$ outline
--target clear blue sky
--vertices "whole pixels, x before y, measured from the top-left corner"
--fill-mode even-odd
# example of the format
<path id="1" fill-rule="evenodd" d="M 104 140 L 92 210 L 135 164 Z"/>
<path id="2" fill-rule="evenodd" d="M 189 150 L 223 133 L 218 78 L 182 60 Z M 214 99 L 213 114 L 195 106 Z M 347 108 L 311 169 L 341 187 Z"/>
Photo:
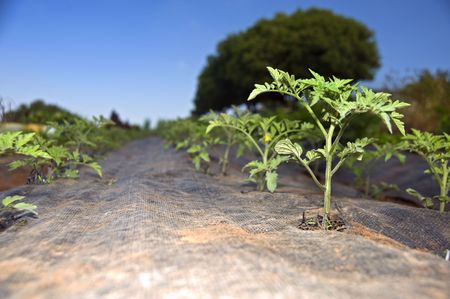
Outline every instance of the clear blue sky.
<path id="1" fill-rule="evenodd" d="M 270 18 L 277 12 L 291 13 L 298 8 L 307 8 L 313 6 L 330 9 L 339 14 L 352 17 L 364 23 L 375 32 L 383 64 L 371 86 L 380 85 L 386 73 L 393 71 L 401 72 L 425 68 L 432 69 L 450 69 L 450 0 L 380 0 L 376 1 L 362 0 L 299 1 L 279 0 L 167 0 L 0 0 L 0 96 L 18 105 L 39 98 L 62 106 L 86 116 L 102 114 L 109 115 L 111 109 L 115 109 L 126 119 L 139 123 L 146 119 L 171 118 L 188 115 L 191 109 L 198 75 L 205 64 L 207 55 L 214 53 L 216 44 L 230 33 L 244 30 L 263 17 Z"/>

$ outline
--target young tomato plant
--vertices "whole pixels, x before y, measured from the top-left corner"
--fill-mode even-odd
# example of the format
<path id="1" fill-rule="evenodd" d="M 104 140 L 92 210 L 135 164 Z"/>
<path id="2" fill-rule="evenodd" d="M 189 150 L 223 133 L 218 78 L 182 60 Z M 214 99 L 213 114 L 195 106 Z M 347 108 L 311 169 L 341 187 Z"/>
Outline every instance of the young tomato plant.
<path id="1" fill-rule="evenodd" d="M 81 152 L 81 153 L 95 150 L 99 144 L 107 142 L 103 133 L 102 129 L 107 126 L 115 124 L 113 122 L 101 116 L 99 117 L 93 117 L 92 121 L 79 118 L 74 118 L 69 121 L 65 120 L 61 123 L 52 122 L 48 123 L 48 130 L 46 135 L 47 139 L 53 140 L 55 144 L 63 146 L 77 152 Z"/>
<path id="2" fill-rule="evenodd" d="M 277 121 L 275 117 L 262 117 L 256 114 L 245 114 L 238 117 L 222 113 L 219 117 L 209 122 L 206 132 L 208 134 L 215 128 L 227 128 L 235 130 L 245 139 L 244 143 L 248 145 L 256 151 L 260 159 L 252 161 L 245 165 L 243 169 L 250 169 L 249 174 L 249 180 L 255 182 L 259 191 L 263 191 L 265 187 L 272 193 L 277 188 L 278 175 L 276 171 L 279 165 L 287 160 L 287 157 L 278 156 L 274 150 L 275 144 L 283 138 L 291 137 L 299 139 L 302 134 L 304 134 L 314 126 L 305 122 L 302 126 L 299 122 L 286 120 Z"/>
<path id="3" fill-rule="evenodd" d="M 0 155 L 5 154 L 17 154 L 22 157 L 14 161 L 9 164 L 11 170 L 26 166 L 30 166 L 32 169 L 28 182 L 31 183 L 47 183 L 56 178 L 61 177 L 68 177 L 73 178 L 78 177 L 78 171 L 77 166 L 84 165 L 94 169 L 99 176 L 103 176 L 101 166 L 88 155 L 81 153 L 76 149 L 68 148 L 62 145 L 55 145 L 55 141 L 46 139 L 43 137 L 34 133 L 12 132 L 0 133 Z M 48 174 L 45 174 L 40 170 L 44 167 L 48 167 L 50 170 Z"/>
<path id="4" fill-rule="evenodd" d="M 404 142 L 401 144 L 401 148 L 420 155 L 428 164 L 428 168 L 425 172 L 432 174 L 440 189 L 440 194 L 432 198 L 424 196 L 417 191 L 411 188 L 406 190 L 409 194 L 417 198 L 423 202 L 426 207 L 433 207 L 433 198 L 439 199 L 440 207 L 439 209 L 442 214 L 445 210 L 445 205 L 450 202 L 449 192 L 450 184 L 450 166 L 449 162 L 450 158 L 450 135 L 445 133 L 442 135 L 436 135 L 426 132 L 422 132 L 418 130 L 412 129 L 412 134 L 408 134 L 403 137 Z"/>
<path id="5" fill-rule="evenodd" d="M 24 158 L 10 162 L 10 169 L 15 169 L 27 165 L 32 166 L 32 174 L 37 176 L 40 182 L 44 182 L 45 178 L 41 174 L 39 170 L 40 162 L 49 160 L 52 157 L 38 144 L 36 144 L 36 140 L 39 136 L 34 133 L 25 133 L 18 131 L 20 132 L 10 132 L 0 133 L 0 155 L 11 154 L 16 154 L 21 156 Z"/>
<path id="6" fill-rule="evenodd" d="M 220 139 L 210 136 L 205 135 L 206 122 L 201 120 L 187 119 L 183 119 L 172 122 L 166 124 L 166 131 L 163 135 L 170 144 L 174 145 L 176 150 L 183 149 L 187 151 L 196 170 L 198 171 L 202 169 L 204 173 L 208 173 L 211 161 L 210 159 L 209 150 L 211 146 L 219 143 Z"/>
<path id="7" fill-rule="evenodd" d="M 232 148 L 237 145 L 237 149 L 236 156 L 239 157 L 243 154 L 247 147 L 248 147 L 245 141 L 236 129 L 231 127 L 225 126 L 220 126 L 221 130 L 219 133 L 216 129 L 216 136 L 225 147 L 224 151 L 219 160 L 219 165 L 221 169 L 221 174 L 226 176 L 228 171 L 229 166 L 230 152 Z M 227 122 L 228 114 L 222 113 L 220 114 L 212 111 L 201 118 L 201 120 L 210 122 L 211 121 Z M 233 113 L 231 117 L 234 117 L 240 119 L 244 119 L 250 115 L 251 113 L 245 110 L 241 110 L 236 106 L 232 106 Z M 210 135 L 213 133 L 209 132 L 206 134 Z"/>
<path id="8" fill-rule="evenodd" d="M 315 183 L 324 193 L 324 227 L 328 227 L 331 202 L 331 185 L 332 177 L 347 159 L 352 156 L 362 159 L 365 147 L 374 140 L 366 137 L 343 145 L 339 141 L 354 116 L 361 113 L 373 113 L 382 119 L 390 132 L 392 133 L 392 121 L 402 134 L 404 134 L 404 125 L 400 118 L 404 116 L 395 110 L 406 107 L 410 104 L 398 101 L 392 101 L 388 93 L 376 93 L 365 87 L 358 89 L 357 85 L 350 84 L 351 80 L 343 80 L 334 77 L 328 80 L 312 71 L 313 79 L 297 79 L 286 72 L 268 67 L 269 72 L 274 81 L 263 85 L 257 84 L 247 100 L 252 100 L 261 93 L 274 92 L 297 99 L 310 115 L 321 133 L 324 143 L 324 147 L 308 151 L 303 157 L 303 147 L 287 139 L 278 142 L 275 149 L 280 155 L 286 156 L 298 162 L 306 168 Z M 311 162 L 318 159 L 325 159 L 325 181 L 321 183 L 309 166 Z M 315 105 L 322 106 L 319 115 Z M 335 157 L 339 158 L 336 164 L 332 162 Z"/>
<path id="9" fill-rule="evenodd" d="M 25 211 L 31 213 L 35 215 L 38 215 L 36 205 L 28 203 L 21 201 L 26 197 L 22 196 L 14 195 L 15 196 L 10 196 L 3 198 L 1 202 L 2 206 L 0 206 L 0 212 L 1 210 L 14 209 L 20 211 Z"/>

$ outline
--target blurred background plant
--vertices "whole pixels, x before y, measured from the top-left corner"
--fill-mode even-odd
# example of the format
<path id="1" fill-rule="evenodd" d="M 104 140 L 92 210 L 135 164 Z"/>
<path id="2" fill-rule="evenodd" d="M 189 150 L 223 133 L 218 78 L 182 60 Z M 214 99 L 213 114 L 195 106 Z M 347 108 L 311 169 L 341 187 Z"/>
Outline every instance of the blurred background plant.
<path id="1" fill-rule="evenodd" d="M 396 98 L 409 102 L 411 105 L 405 112 L 405 120 L 408 129 L 415 128 L 424 131 L 439 133 L 450 132 L 450 73 L 446 70 L 438 70 L 434 72 L 427 70 L 421 70 L 412 75 L 404 75 L 400 76 L 393 74 L 387 77 L 385 85 L 383 89 L 391 93 Z"/>
<path id="2" fill-rule="evenodd" d="M 45 124 L 48 122 L 61 122 L 64 120 L 68 120 L 76 118 L 80 118 L 81 117 L 69 111 L 58 106 L 53 104 L 48 104 L 41 100 L 36 100 L 28 104 L 21 104 L 18 108 L 5 110 L 3 114 L 3 118 L 5 122 L 14 122 L 26 124 L 32 123 L 39 124 Z"/>

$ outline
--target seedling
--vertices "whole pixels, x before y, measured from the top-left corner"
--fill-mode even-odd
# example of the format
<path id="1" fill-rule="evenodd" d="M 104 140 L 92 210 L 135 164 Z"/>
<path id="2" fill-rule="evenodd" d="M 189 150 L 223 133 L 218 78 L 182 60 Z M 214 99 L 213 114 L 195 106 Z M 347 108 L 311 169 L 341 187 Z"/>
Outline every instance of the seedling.
<path id="1" fill-rule="evenodd" d="M 219 127 L 232 129 L 238 131 L 245 140 L 244 142 L 256 151 L 260 159 L 252 161 L 245 165 L 243 169 L 249 169 L 249 180 L 256 183 L 258 191 L 263 191 L 265 187 L 272 193 L 277 188 L 278 175 L 276 171 L 279 165 L 288 159 L 285 157 L 278 156 L 274 150 L 275 144 L 283 138 L 291 137 L 299 139 L 314 127 L 308 123 L 301 124 L 296 121 L 291 121 L 287 120 L 277 121 L 275 117 L 264 118 L 256 114 L 247 114 L 237 117 L 222 113 L 218 118 L 211 120 L 205 132 L 208 134 L 215 128 Z"/>
<path id="2" fill-rule="evenodd" d="M 14 195 L 15 196 L 10 196 L 6 197 L 1 201 L 2 205 L 0 208 L 0 210 L 4 210 L 10 208 L 20 211 L 25 211 L 31 213 L 35 215 L 38 215 L 37 211 L 37 206 L 33 204 L 28 203 L 21 201 L 26 197 L 22 196 Z"/>
<path id="3" fill-rule="evenodd" d="M 439 186 L 440 190 L 440 194 L 433 197 L 424 196 L 417 191 L 411 188 L 406 190 L 409 194 L 417 198 L 423 202 L 425 206 L 431 208 L 433 205 L 433 199 L 438 199 L 440 203 L 440 207 L 439 209 L 442 214 L 445 210 L 445 206 L 450 200 L 449 194 L 450 178 L 450 167 L 449 163 L 450 157 L 450 135 L 445 133 L 442 135 L 436 135 L 426 132 L 422 132 L 412 128 L 412 134 L 409 134 L 403 137 L 404 143 L 402 143 L 401 148 L 417 154 L 423 158 L 428 163 L 428 169 L 424 172 L 432 174 L 434 179 Z"/>
<path id="4" fill-rule="evenodd" d="M 402 134 L 404 134 L 404 125 L 400 118 L 404 116 L 395 110 L 406 107 L 410 104 L 398 101 L 392 101 L 387 93 L 376 93 L 365 87 L 358 88 L 357 84 L 352 85 L 349 79 L 342 80 L 334 77 L 328 80 L 311 70 L 312 79 L 298 79 L 286 72 L 268 67 L 269 72 L 274 81 L 263 85 L 257 84 L 247 100 L 251 100 L 263 93 L 274 92 L 297 99 L 312 117 L 317 127 L 320 131 L 325 144 L 323 148 L 313 149 L 303 154 L 303 148 L 298 144 L 286 139 L 278 142 L 275 147 L 276 152 L 303 165 L 307 170 L 315 183 L 324 193 L 324 227 L 328 226 L 331 203 L 331 185 L 332 177 L 349 157 L 356 156 L 358 160 L 363 158 L 364 148 L 374 141 L 370 138 L 361 138 L 342 146 L 340 142 L 342 136 L 354 116 L 363 113 L 373 113 L 382 119 L 388 129 L 392 134 L 392 121 Z M 325 179 L 322 184 L 310 168 L 310 163 L 319 159 L 324 159 L 326 164 L 325 169 Z M 335 157 L 339 158 L 336 164 L 332 162 Z M 317 112 L 316 106 L 321 106 L 321 110 Z"/>
<path id="5" fill-rule="evenodd" d="M 211 136 L 205 135 L 206 124 L 205 121 L 190 119 L 180 119 L 175 121 L 166 121 L 158 123 L 158 130 L 162 136 L 166 141 L 166 145 L 173 145 L 176 150 L 185 149 L 189 154 L 192 162 L 196 170 L 198 171 L 202 169 L 204 173 L 209 173 L 210 159 L 209 150 L 211 146 L 220 143 L 220 139 Z"/>
<path id="6" fill-rule="evenodd" d="M 220 139 L 221 144 L 225 145 L 225 148 L 221 157 L 220 158 L 219 163 L 221 170 L 222 175 L 226 176 L 228 171 L 229 166 L 230 152 L 233 146 L 237 146 L 236 156 L 238 157 L 242 156 L 245 151 L 248 147 L 246 141 L 242 137 L 240 133 L 234 128 L 226 126 L 221 126 L 221 131 L 214 130 L 219 134 L 215 135 Z M 215 120 L 216 121 L 226 123 L 229 115 L 224 113 L 217 113 L 212 111 L 201 118 L 201 120 L 210 122 Z M 245 110 L 241 110 L 236 106 L 232 106 L 233 114 L 230 116 L 239 119 L 244 119 L 250 116 L 250 112 Z M 211 135 L 211 130 L 207 134 Z"/>
<path id="7" fill-rule="evenodd" d="M 69 121 L 65 120 L 61 123 L 52 122 L 48 123 L 47 137 L 52 140 L 58 145 L 64 145 L 65 147 L 77 152 L 85 152 L 88 150 L 92 150 L 97 148 L 99 143 L 103 143 L 108 142 L 100 131 L 103 128 L 109 125 L 113 125 L 113 122 L 100 116 L 101 117 L 93 117 L 92 121 L 79 118 L 74 118 Z"/>
<path id="8" fill-rule="evenodd" d="M 78 177 L 78 170 L 75 166 L 85 165 L 93 169 L 101 178 L 102 174 L 101 167 L 93 158 L 86 154 L 79 152 L 78 147 L 73 149 L 62 145 L 56 145 L 56 140 L 48 140 L 41 136 L 34 133 L 11 132 L 0 133 L 0 155 L 7 154 L 17 154 L 23 157 L 10 163 L 10 169 L 13 170 L 25 166 L 30 166 L 32 169 L 29 181 L 31 183 L 47 183 L 55 178 L 62 177 L 73 178 Z M 46 176 L 41 170 L 44 166 L 51 170 Z"/>

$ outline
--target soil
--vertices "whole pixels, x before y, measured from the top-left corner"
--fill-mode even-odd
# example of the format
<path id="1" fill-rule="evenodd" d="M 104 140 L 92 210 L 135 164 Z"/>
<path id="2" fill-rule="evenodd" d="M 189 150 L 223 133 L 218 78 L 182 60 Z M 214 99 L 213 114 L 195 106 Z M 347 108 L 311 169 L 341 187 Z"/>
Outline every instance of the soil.
<path id="1" fill-rule="evenodd" d="M 280 188 L 274 194 L 253 191 L 254 186 L 242 182 L 245 176 L 239 172 L 243 161 L 233 161 L 229 176 L 209 175 L 195 172 L 186 154 L 169 149 L 165 151 L 159 138 L 149 138 L 131 143 L 104 159 L 104 178 L 99 180 L 91 170 L 83 170 L 79 180 L 60 180 L 51 185 L 19 187 L 0 194 L 26 194 L 29 201 L 38 205 L 39 218 L 27 218 L 28 224 L 12 226 L 0 234 L 0 298 L 295 298 L 450 298 L 450 263 L 443 259 L 443 251 L 450 247 L 450 215 L 394 203 L 363 199 L 350 187 L 337 183 L 333 185 L 333 209 L 339 208 L 348 227 L 344 232 L 319 230 L 309 231 L 297 229 L 304 212 L 321 207 L 322 197 L 308 177 L 301 174 L 297 168 L 282 167 L 280 177 Z M 218 173 L 215 163 L 210 172 Z"/>
<path id="2" fill-rule="evenodd" d="M 27 168 L 23 168 L 12 171 L 8 170 L 8 164 L 13 161 L 17 157 L 11 156 L 9 157 L 4 157 L 0 158 L 0 191 L 4 191 L 14 187 L 25 185 L 28 177 L 30 173 L 31 169 Z"/>

